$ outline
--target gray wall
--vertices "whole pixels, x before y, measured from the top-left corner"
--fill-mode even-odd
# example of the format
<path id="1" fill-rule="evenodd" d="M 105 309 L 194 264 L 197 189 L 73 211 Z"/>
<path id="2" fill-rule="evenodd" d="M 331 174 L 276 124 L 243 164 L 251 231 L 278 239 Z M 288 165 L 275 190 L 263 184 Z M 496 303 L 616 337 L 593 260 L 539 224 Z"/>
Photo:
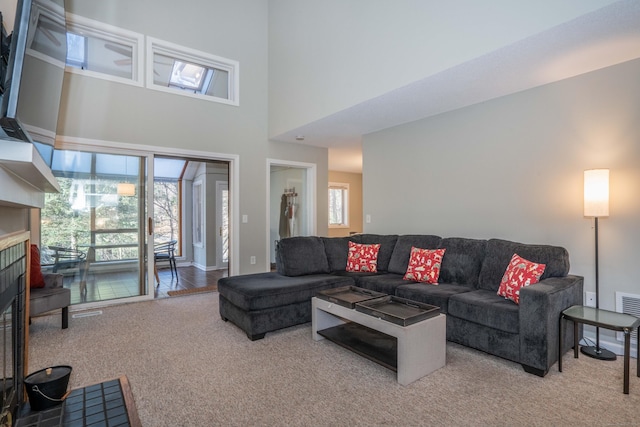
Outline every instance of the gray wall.
<path id="1" fill-rule="evenodd" d="M 215 0 L 197 3 L 197 7 L 179 6 L 172 0 L 159 0 L 152 3 L 142 0 L 111 0 L 107 2 L 92 2 L 69 0 L 66 5 L 69 12 L 184 46 L 239 61 L 240 65 L 240 106 L 235 107 L 67 73 L 58 130 L 62 138 L 81 138 L 100 141 L 106 145 L 116 142 L 238 155 L 240 168 L 239 208 L 238 216 L 248 215 L 249 223 L 234 224 L 240 235 L 239 252 L 239 273 L 264 271 L 268 263 L 268 254 L 264 242 L 267 237 L 265 188 L 266 160 L 271 151 L 279 152 L 279 143 L 268 142 L 267 131 L 268 3 L 262 0 Z M 326 166 L 327 149 L 299 147 L 292 156 L 298 160 L 319 163 L 319 169 Z M 252 255 L 259 261 L 253 266 L 249 262 Z"/>
<path id="2" fill-rule="evenodd" d="M 640 294 L 637 278 L 640 277 L 640 198 L 640 59 L 452 112 L 368 135 L 364 139 L 363 163 L 364 213 L 372 215 L 372 224 L 365 224 L 365 232 L 394 233 L 432 233 L 441 235 L 486 238 L 496 237 L 525 242 L 560 245 L 570 250 L 571 273 L 585 276 L 585 291 L 594 291 L 594 240 L 593 219 L 583 217 L 583 170 L 594 168 L 610 168 L 610 216 L 600 220 L 600 274 L 601 308 L 615 309 L 614 291 Z"/>

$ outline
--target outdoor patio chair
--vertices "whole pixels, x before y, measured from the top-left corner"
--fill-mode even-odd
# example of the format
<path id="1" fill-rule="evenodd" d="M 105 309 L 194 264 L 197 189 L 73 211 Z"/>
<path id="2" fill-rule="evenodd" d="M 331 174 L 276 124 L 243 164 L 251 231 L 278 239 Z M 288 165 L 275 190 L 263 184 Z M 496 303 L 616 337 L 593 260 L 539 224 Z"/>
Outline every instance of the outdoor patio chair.
<path id="1" fill-rule="evenodd" d="M 159 276 L 157 272 L 157 265 L 158 261 L 168 261 L 172 276 L 172 280 L 174 277 L 174 271 L 175 273 L 175 277 L 177 282 L 179 280 L 177 270 L 175 255 L 175 248 L 177 243 L 176 239 L 166 242 L 154 245 L 154 270 L 157 282 L 160 283 Z"/>
<path id="2" fill-rule="evenodd" d="M 53 261 L 53 267 L 52 272 L 57 273 L 59 269 L 82 267 L 81 264 L 86 261 L 86 253 L 82 251 L 74 249 L 55 246 L 48 246 L 49 251 L 51 252 L 50 256 Z"/>

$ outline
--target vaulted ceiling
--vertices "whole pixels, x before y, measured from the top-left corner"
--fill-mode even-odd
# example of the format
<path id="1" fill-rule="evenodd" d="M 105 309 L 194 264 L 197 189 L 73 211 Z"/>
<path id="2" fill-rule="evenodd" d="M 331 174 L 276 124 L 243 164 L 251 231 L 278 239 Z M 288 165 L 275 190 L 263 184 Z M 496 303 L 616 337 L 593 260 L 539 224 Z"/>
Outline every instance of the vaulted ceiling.
<path id="1" fill-rule="evenodd" d="M 640 0 L 627 0 L 618 2 L 522 40 L 387 93 L 277 136 L 272 139 L 328 147 L 330 170 L 361 172 L 361 147 L 362 135 L 443 113 L 579 75 L 640 57 Z M 304 142 L 295 140 L 304 134 Z"/>

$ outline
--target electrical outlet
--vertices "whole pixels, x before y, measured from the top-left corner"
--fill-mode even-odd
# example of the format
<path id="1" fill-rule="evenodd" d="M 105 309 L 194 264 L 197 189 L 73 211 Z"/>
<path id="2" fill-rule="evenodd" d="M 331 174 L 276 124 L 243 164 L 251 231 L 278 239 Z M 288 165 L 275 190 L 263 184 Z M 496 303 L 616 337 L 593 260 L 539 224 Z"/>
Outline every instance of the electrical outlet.
<path id="1" fill-rule="evenodd" d="M 256 264 L 256 258 L 255 256 L 251 256 L 250 259 L 250 264 Z"/>
<path id="2" fill-rule="evenodd" d="M 585 305 L 591 307 L 595 307 L 596 305 L 596 296 L 595 292 L 585 292 Z"/>

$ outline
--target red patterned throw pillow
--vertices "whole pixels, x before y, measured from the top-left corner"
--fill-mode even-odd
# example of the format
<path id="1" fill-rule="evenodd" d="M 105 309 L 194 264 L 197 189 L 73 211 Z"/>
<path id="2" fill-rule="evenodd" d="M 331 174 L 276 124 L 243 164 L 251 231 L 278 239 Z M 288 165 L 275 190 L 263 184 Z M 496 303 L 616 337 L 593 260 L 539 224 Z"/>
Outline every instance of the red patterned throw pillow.
<path id="1" fill-rule="evenodd" d="M 431 250 L 412 247 L 408 267 L 403 279 L 437 285 L 441 267 L 442 259 L 446 249 L 439 249 Z"/>
<path id="2" fill-rule="evenodd" d="M 346 271 L 351 272 L 362 272 L 377 273 L 377 261 L 380 244 L 360 244 L 349 241 L 348 255 Z"/>
<path id="3" fill-rule="evenodd" d="M 508 265 L 498 290 L 497 294 L 513 301 L 519 305 L 519 293 L 521 288 L 527 286 L 537 283 L 544 272 L 546 265 L 532 262 L 520 257 L 515 253 Z"/>

